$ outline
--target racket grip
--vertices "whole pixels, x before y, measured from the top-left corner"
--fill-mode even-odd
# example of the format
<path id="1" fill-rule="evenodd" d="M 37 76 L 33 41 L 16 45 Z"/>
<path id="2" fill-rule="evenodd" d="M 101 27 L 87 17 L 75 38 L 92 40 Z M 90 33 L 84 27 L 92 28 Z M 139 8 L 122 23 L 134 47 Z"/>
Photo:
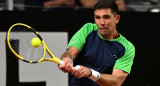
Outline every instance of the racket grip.
<path id="1" fill-rule="evenodd" d="M 78 70 L 80 67 L 80 65 L 78 65 L 72 68 Z M 61 65 L 65 64 L 64 63 L 64 61 L 60 60 L 59 63 Z"/>
<path id="2" fill-rule="evenodd" d="M 75 68 L 77 71 L 80 67 L 80 65 L 76 65 L 78 66 L 72 67 Z"/>
<path id="3" fill-rule="evenodd" d="M 60 60 L 59 63 L 60 65 L 64 64 L 64 61 Z"/>

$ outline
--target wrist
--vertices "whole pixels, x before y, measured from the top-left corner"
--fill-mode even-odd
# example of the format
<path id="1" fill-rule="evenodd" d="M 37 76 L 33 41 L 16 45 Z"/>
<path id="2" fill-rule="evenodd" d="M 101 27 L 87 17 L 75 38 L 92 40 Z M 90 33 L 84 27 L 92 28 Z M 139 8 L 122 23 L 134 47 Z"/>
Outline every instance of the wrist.
<path id="1" fill-rule="evenodd" d="M 70 57 L 66 57 L 66 59 L 68 59 L 72 64 L 73 66 L 73 62 L 71 58 Z"/>
<path id="2" fill-rule="evenodd" d="M 90 67 L 90 73 L 88 77 L 92 76 L 92 71 Z"/>
<path id="3" fill-rule="evenodd" d="M 98 81 L 96 80 L 100 79 L 100 73 L 99 72 L 92 69 L 91 68 L 91 73 L 89 77 L 91 79 L 94 81 Z"/>

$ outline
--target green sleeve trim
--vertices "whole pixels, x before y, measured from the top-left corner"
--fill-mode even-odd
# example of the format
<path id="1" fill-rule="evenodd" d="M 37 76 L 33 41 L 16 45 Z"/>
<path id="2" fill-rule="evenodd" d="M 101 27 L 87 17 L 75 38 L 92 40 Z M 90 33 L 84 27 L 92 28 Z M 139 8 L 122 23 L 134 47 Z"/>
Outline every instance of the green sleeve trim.
<path id="1" fill-rule="evenodd" d="M 129 74 L 130 74 L 132 65 L 133 63 L 134 58 L 135 54 L 135 49 L 134 45 L 130 42 L 126 40 L 125 41 L 123 40 L 124 41 L 120 40 L 122 44 L 122 46 L 123 44 L 125 48 L 125 52 L 124 56 L 123 56 L 117 60 L 115 64 L 113 69 L 119 69 L 124 71 L 128 73 Z"/>
<path id="2" fill-rule="evenodd" d="M 83 48 L 85 44 L 86 40 L 86 39 L 89 34 L 90 33 L 94 30 L 97 30 L 97 28 L 96 24 L 88 23 L 84 25 L 81 29 L 77 31 L 71 39 L 67 47 L 67 49 L 72 46 L 77 48 L 79 51 L 80 52 Z"/>

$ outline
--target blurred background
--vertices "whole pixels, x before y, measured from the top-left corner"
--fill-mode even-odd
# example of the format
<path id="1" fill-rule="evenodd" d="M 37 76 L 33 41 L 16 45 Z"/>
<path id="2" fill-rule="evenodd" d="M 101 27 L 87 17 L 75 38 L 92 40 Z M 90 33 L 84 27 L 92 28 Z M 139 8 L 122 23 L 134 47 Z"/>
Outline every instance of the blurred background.
<path id="1" fill-rule="evenodd" d="M 0 64 L 0 86 L 68 86 L 68 75 L 58 70 L 56 64 L 46 62 L 38 64 L 26 64 L 23 62 L 17 60 L 7 48 L 6 39 L 6 33 L 10 26 L 16 23 L 24 23 L 29 25 L 38 31 L 43 33 L 43 37 L 45 37 L 48 46 L 53 53 L 59 58 L 64 51 L 70 39 L 74 34 L 78 30 L 86 23 L 90 22 L 94 24 L 93 7 L 97 0 L 0 0 L 0 59 L 1 57 Z M 160 67 L 159 69 L 160 61 L 159 63 L 160 57 L 160 44 L 159 37 L 160 21 L 159 23 L 160 17 L 160 0 L 115 0 L 119 8 L 121 17 L 120 21 L 117 26 L 117 30 L 135 45 L 136 51 L 134 62 L 131 73 L 122 86 L 160 86 L 159 80 L 160 74 L 159 75 Z M 45 68 L 44 70 L 40 68 Z"/>
<path id="2" fill-rule="evenodd" d="M 56 8 L 58 7 L 63 8 L 77 9 L 80 8 L 93 8 L 94 4 L 98 1 L 96 0 L 0 0 L 0 9 L 1 11 L 6 10 L 14 11 L 15 10 L 21 11 L 30 10 L 42 10 L 44 11 Z M 160 8 L 160 0 L 116 0 L 117 3 L 119 7 L 120 11 L 124 11 L 141 12 L 159 12 Z"/>

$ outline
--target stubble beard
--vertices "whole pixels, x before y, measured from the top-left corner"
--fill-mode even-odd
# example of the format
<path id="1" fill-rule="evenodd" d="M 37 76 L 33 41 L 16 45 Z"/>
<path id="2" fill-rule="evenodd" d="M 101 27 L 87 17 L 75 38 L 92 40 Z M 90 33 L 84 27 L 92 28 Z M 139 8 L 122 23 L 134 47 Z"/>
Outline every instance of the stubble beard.
<path id="1" fill-rule="evenodd" d="M 108 31 L 99 31 L 99 33 L 102 37 L 106 37 L 110 35 L 110 32 Z"/>

